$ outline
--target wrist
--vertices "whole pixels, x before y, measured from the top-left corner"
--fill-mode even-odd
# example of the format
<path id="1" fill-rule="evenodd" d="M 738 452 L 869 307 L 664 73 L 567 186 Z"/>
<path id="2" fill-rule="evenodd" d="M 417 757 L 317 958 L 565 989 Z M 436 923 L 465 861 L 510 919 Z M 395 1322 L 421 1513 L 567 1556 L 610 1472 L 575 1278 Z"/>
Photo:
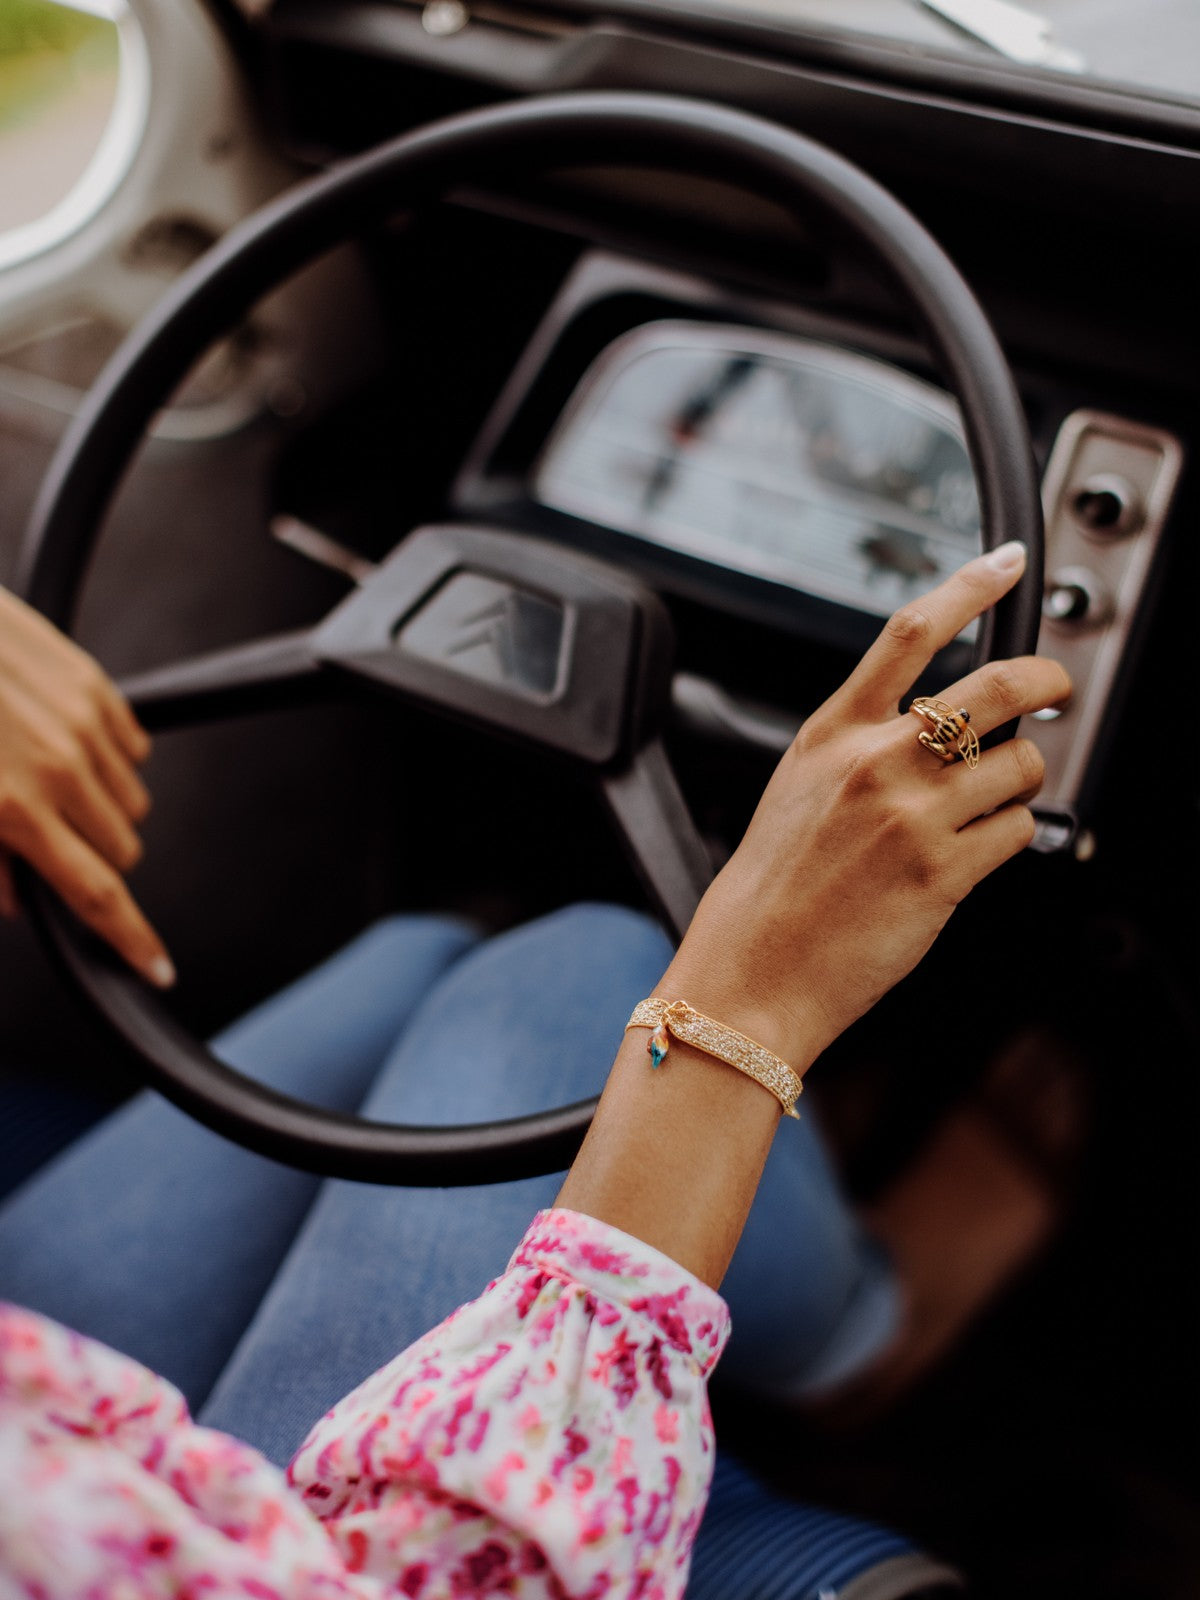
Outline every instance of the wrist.
<path id="1" fill-rule="evenodd" d="M 685 1000 L 649 996 L 636 1006 L 625 1031 L 648 1029 L 648 1052 L 654 1069 L 662 1065 L 676 1040 L 731 1066 L 767 1089 L 778 1102 L 785 1115 L 794 1118 L 798 1116 L 794 1106 L 802 1088 L 800 1079 L 782 1059 L 745 1034 L 691 1007 Z"/>
<path id="2" fill-rule="evenodd" d="M 778 1057 L 801 1080 L 825 1046 L 816 1042 L 816 1032 L 804 1020 L 785 1017 L 780 1008 L 758 998 L 750 987 L 731 978 L 729 973 L 714 974 L 701 967 L 676 969 L 674 963 L 653 991 L 654 997 L 670 1001 L 681 1000 L 694 1010 L 726 1028 L 734 1030 Z"/>
<path id="3" fill-rule="evenodd" d="M 772 939 L 772 919 L 763 917 L 762 906 L 771 894 L 765 885 L 751 893 L 725 870 L 706 894 L 681 945 L 653 993 L 658 997 L 682 1000 L 700 1012 L 756 1041 L 781 1059 L 800 1078 L 841 1031 L 822 999 L 827 986 L 796 938 Z"/>
<path id="4" fill-rule="evenodd" d="M 669 1058 L 660 1071 L 651 1070 L 644 1031 L 626 1032 L 591 1128 L 555 1204 L 580 1211 L 644 1240 L 714 1287 L 719 1284 L 735 1246 L 781 1116 L 779 1103 L 758 1083 L 711 1056 L 680 1041 L 672 1045 Z"/>

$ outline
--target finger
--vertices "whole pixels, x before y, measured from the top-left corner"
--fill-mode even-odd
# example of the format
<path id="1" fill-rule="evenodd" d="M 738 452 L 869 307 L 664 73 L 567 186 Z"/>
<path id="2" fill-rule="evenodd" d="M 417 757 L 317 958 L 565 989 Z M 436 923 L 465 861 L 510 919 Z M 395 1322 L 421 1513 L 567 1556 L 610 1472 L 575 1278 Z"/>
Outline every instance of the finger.
<path id="1" fill-rule="evenodd" d="M 963 895 L 998 867 L 1027 848 L 1034 838 L 1036 827 L 1032 812 L 1024 804 L 1014 803 L 972 822 L 958 833 L 957 867 L 962 876 L 961 891 Z"/>
<path id="2" fill-rule="evenodd" d="M 939 780 L 946 785 L 943 800 L 946 815 L 952 826 L 960 830 L 976 819 L 1016 801 L 1026 803 L 1034 798 L 1041 786 L 1044 775 L 1044 760 L 1036 745 L 1028 739 L 1015 739 L 983 754 L 978 767 L 973 770 L 960 763 L 942 773 Z"/>
<path id="3" fill-rule="evenodd" d="M 14 647 L 3 653 L 3 667 L 11 681 L 17 681 L 55 711 L 64 692 L 81 695 L 100 718 L 128 759 L 139 764 L 149 755 L 150 741 L 126 700 L 95 660 L 33 609 L 6 591 L 0 591 L 0 622 Z"/>
<path id="4" fill-rule="evenodd" d="M 961 706 L 970 712 L 970 727 L 980 736 L 1016 717 L 1065 701 L 1071 694 L 1071 680 L 1061 663 L 1046 657 L 1030 656 L 988 663 L 952 685 L 940 697 L 956 710 Z"/>
<path id="5" fill-rule="evenodd" d="M 65 777 L 60 809 L 64 820 L 108 862 L 121 873 L 129 872 L 143 856 L 142 843 L 126 816 L 92 771 L 82 766 Z"/>
<path id="6" fill-rule="evenodd" d="M 0 916 L 11 921 L 19 915 L 19 904 L 11 869 L 11 863 L 6 852 L 0 850 Z"/>
<path id="7" fill-rule="evenodd" d="M 137 718 L 126 699 L 108 678 L 103 676 L 100 694 L 101 706 L 105 721 L 118 745 L 129 760 L 138 764 L 144 762 L 150 753 L 152 745 L 151 739 Z"/>
<path id="8" fill-rule="evenodd" d="M 102 735 L 93 738 L 89 743 L 89 754 L 99 779 L 118 806 L 131 821 L 139 822 L 148 814 L 151 802 L 148 790 L 121 749 L 108 737 Z"/>
<path id="9" fill-rule="evenodd" d="M 110 944 L 136 971 L 157 987 L 167 987 L 175 981 L 175 970 L 161 940 L 138 907 L 118 873 L 62 821 L 53 817 L 30 841 L 24 852 L 32 867 L 47 881 L 82 922 Z"/>
<path id="10" fill-rule="evenodd" d="M 1026 554 L 1023 543 L 1015 540 L 967 563 L 941 585 L 895 612 L 833 700 L 838 704 L 838 714 L 889 715 L 939 650 L 950 643 L 970 622 L 1010 590 L 1024 571 Z"/>

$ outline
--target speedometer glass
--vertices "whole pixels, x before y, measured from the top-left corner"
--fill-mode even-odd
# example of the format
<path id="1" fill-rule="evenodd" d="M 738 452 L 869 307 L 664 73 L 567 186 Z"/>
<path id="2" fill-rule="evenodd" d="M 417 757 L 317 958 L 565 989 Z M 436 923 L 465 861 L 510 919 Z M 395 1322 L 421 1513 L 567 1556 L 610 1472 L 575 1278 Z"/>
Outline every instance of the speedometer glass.
<path id="1" fill-rule="evenodd" d="M 980 522 L 975 486 L 957 409 L 943 392 L 883 362 L 816 342 L 745 328 L 665 321 L 646 325 L 611 344 L 585 376 L 549 441 L 535 473 L 534 495 L 542 504 L 663 547 L 877 615 L 888 614 L 980 551 Z"/>

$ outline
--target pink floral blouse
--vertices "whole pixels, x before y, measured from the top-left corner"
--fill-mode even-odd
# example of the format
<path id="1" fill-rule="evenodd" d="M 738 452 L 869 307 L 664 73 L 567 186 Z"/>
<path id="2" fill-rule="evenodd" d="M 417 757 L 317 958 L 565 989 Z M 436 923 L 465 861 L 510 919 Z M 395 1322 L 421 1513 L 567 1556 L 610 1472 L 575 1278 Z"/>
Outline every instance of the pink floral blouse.
<path id="1" fill-rule="evenodd" d="M 728 1336 L 728 1315 L 722 1299 L 658 1251 L 577 1212 L 550 1210 L 537 1215 L 502 1277 L 352 1392 L 316 1425 L 284 1475 L 243 1443 L 193 1423 L 179 1391 L 137 1363 L 31 1312 L 0 1305 L 0 1595 L 42 1600 L 204 1600 L 218 1596 L 300 1600 L 397 1595 L 422 1600 L 503 1596 L 526 1600 L 664 1600 L 682 1593 L 711 1474 L 714 1444 L 705 1382 Z"/>

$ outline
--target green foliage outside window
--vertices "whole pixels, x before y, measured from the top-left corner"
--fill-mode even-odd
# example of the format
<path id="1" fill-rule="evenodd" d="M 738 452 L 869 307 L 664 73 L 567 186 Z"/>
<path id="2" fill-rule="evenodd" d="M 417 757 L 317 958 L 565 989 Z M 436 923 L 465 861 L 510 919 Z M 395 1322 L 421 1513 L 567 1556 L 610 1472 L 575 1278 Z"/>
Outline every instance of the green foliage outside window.
<path id="1" fill-rule="evenodd" d="M 0 243 L 8 231 L 46 215 L 73 190 L 99 146 L 115 104 L 120 66 L 119 33 L 113 22 L 72 5 L 48 0 L 0 0 Z"/>
<path id="2" fill-rule="evenodd" d="M 0 0 L 0 135 L 7 126 L 37 115 L 49 103 L 67 94 L 80 81 L 100 75 L 115 75 L 117 64 L 117 33 L 113 23 L 51 0 Z"/>

